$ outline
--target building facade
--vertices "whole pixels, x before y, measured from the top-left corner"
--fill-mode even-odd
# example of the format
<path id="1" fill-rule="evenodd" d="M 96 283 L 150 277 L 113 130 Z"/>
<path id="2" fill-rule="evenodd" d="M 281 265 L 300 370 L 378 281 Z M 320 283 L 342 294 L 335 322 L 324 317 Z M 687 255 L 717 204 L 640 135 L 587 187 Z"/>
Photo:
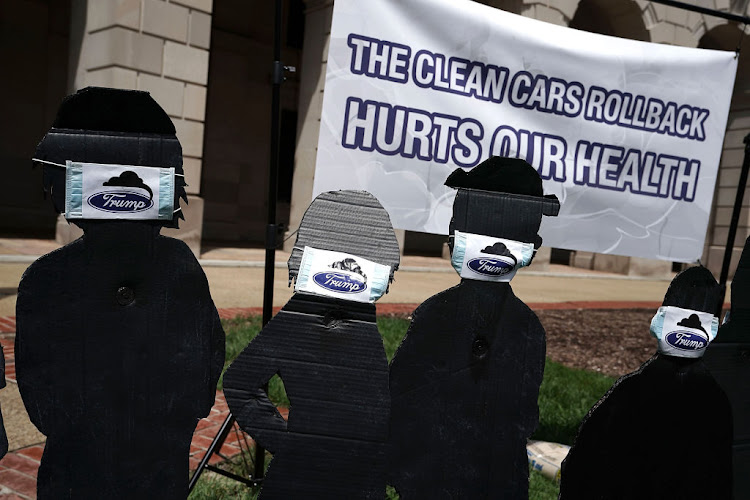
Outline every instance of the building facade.
<path id="1" fill-rule="evenodd" d="M 164 232 L 185 239 L 198 254 L 201 244 L 225 243 L 260 246 L 265 238 L 270 156 L 274 1 L 266 0 L 3 0 L 0 4 L 0 52 L 8 76 L 0 80 L 4 121 L 0 125 L 0 157 L 6 176 L 4 196 L 0 203 L 0 233 L 7 236 L 55 237 L 66 242 L 78 235 L 76 229 L 54 215 L 41 194 L 41 173 L 30 169 L 33 149 L 49 127 L 62 97 L 88 85 L 148 90 L 172 118 L 182 145 L 189 197 L 181 230 Z M 702 263 L 719 274 L 744 151 L 743 138 L 750 130 L 750 47 L 740 25 L 725 20 L 640 0 L 485 0 L 487 5 L 546 22 L 619 37 L 685 46 L 739 51 L 739 66 Z M 281 88 L 281 150 L 278 193 L 278 219 L 292 235 L 311 199 L 333 6 L 333 0 L 283 0 L 282 62 L 296 68 Z M 554 251 L 551 259 L 582 267 L 632 274 L 664 274 L 672 270 L 672 263 L 590 253 Z M 441 254 L 444 236 L 407 232 L 400 235 L 406 252 Z M 691 0 L 701 6 L 748 16 L 748 0 Z M 750 196 L 745 197 L 732 262 L 733 270 L 746 237 L 750 234 Z"/>

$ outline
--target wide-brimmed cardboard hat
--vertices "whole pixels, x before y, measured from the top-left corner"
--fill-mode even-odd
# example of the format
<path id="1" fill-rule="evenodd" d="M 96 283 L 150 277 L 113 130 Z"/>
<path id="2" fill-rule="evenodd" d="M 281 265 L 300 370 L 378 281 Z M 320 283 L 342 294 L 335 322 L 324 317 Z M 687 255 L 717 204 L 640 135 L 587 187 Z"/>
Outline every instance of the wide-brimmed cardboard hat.
<path id="1" fill-rule="evenodd" d="M 470 170 L 457 169 L 450 174 L 446 180 L 445 185 L 458 189 L 453 208 L 453 217 L 450 224 L 450 236 L 456 230 L 470 233 L 486 235 L 533 243 L 538 248 L 541 244 L 541 238 L 537 234 L 543 216 L 557 216 L 561 207 L 556 195 L 544 195 L 541 178 L 535 168 L 523 159 L 500 157 L 491 157 Z"/>

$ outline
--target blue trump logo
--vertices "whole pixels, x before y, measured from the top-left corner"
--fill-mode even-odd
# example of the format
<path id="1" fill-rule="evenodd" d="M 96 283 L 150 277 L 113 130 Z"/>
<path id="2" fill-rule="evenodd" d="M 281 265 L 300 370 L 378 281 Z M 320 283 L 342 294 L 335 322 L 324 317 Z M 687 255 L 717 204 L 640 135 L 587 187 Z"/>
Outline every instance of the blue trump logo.
<path id="1" fill-rule="evenodd" d="M 341 272 L 320 272 L 313 275 L 313 281 L 318 285 L 328 290 L 341 293 L 356 293 L 364 291 L 367 287 L 366 282 L 355 277 Z"/>
<path id="2" fill-rule="evenodd" d="M 501 276 L 510 273 L 515 266 L 515 262 L 512 259 L 502 256 L 496 257 L 481 257 L 470 260 L 467 265 L 470 269 L 476 273 L 488 276 Z"/>
<path id="3" fill-rule="evenodd" d="M 674 348 L 686 351 L 696 351 L 705 348 L 708 342 L 706 338 L 696 333 L 684 330 L 679 330 L 668 333 L 665 338 L 665 339 L 668 344 Z"/>
<path id="4" fill-rule="evenodd" d="M 129 212 L 139 212 L 147 210 L 153 206 L 153 201 L 148 197 L 141 194 L 129 191 L 110 191 L 106 192 L 102 192 L 92 195 L 87 199 L 87 203 L 92 207 L 101 211 L 118 213 Z"/>

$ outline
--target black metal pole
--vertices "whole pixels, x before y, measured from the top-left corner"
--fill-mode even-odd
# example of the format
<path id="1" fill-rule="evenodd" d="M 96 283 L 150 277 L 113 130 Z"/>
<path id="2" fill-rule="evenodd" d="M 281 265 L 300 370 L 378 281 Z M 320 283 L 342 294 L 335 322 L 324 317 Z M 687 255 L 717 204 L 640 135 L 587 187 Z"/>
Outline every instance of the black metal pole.
<path id="1" fill-rule="evenodd" d="M 280 127 L 280 88 L 284 78 L 284 67 L 281 61 L 282 0 L 275 0 L 275 14 L 274 35 L 271 116 L 271 136 L 270 159 L 268 190 L 268 207 L 264 288 L 263 312 L 262 321 L 264 327 L 272 318 L 275 255 L 277 243 L 278 227 L 276 223 L 276 213 L 277 205 Z M 265 450 L 256 442 L 254 462 L 255 466 L 254 477 L 257 481 L 264 476 Z M 263 388 L 267 391 L 267 385 Z"/>
<path id="2" fill-rule="evenodd" d="M 270 166 L 269 171 L 268 194 L 267 228 L 265 240 L 265 265 L 262 321 L 263 327 L 270 321 L 273 311 L 273 294 L 275 263 L 275 252 L 277 245 L 278 226 L 276 222 L 280 131 L 280 87 L 284 79 L 284 67 L 281 61 L 282 0 L 275 0 L 274 41 L 273 53 L 272 82 Z M 192 477 L 189 484 L 189 491 L 192 491 L 204 469 L 213 470 L 238 481 L 250 485 L 256 485 L 261 482 L 264 476 L 265 460 L 265 450 L 256 443 L 254 461 L 255 466 L 252 480 L 248 479 L 214 468 L 208 464 L 209 460 L 223 444 L 235 420 L 231 412 L 225 420 L 199 465 Z M 267 393 L 268 388 L 267 384 L 263 387 Z"/>
<path id="3" fill-rule="evenodd" d="M 652 3 L 656 3 L 678 8 L 699 13 L 721 18 L 739 23 L 750 24 L 750 17 L 730 13 L 687 3 L 675 0 L 650 0 Z"/>
<path id="4" fill-rule="evenodd" d="M 741 210 L 750 167 L 750 133 L 743 140 L 745 146 L 744 157 L 735 199 L 732 216 L 729 228 L 722 268 L 719 283 L 724 287 L 727 281 L 733 248 L 740 214 Z"/>

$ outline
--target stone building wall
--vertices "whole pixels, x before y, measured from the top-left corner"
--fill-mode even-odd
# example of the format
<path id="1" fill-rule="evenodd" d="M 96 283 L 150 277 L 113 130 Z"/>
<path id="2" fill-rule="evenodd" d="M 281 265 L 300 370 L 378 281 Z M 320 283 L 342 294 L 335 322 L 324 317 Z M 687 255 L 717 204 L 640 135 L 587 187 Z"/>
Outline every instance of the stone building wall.
<path id="1" fill-rule="evenodd" d="M 74 75 L 71 92 L 87 86 L 101 86 L 148 91 L 171 117 L 183 149 L 183 164 L 188 186 L 189 204 L 182 207 L 186 220 L 181 222 L 180 230 L 164 229 L 163 234 L 184 239 L 196 254 L 200 252 L 203 212 L 203 201 L 200 195 L 203 149 L 203 143 L 211 27 L 212 0 L 74 0 L 74 14 L 81 25 L 80 46 L 73 69 Z M 68 242 L 80 234 L 75 226 L 70 226 L 63 220 L 58 220 L 58 241 Z"/>

